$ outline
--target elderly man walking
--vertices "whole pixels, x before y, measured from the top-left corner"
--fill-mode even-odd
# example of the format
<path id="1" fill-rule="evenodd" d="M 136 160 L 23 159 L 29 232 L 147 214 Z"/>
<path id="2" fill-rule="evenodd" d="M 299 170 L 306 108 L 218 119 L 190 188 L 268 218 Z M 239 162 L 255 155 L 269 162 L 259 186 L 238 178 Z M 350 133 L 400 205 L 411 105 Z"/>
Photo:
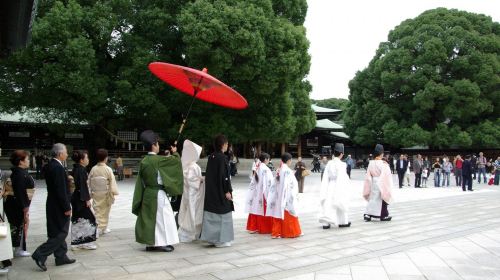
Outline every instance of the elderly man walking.
<path id="1" fill-rule="evenodd" d="M 45 170 L 45 175 L 47 187 L 46 215 L 47 223 L 47 230 L 48 240 L 37 248 L 32 257 L 35 261 L 38 267 L 43 271 L 47 270 L 45 263 L 48 256 L 54 253 L 56 266 L 74 263 L 75 259 L 70 259 L 67 255 L 67 245 L 65 240 L 69 231 L 71 211 L 71 203 L 70 205 L 71 195 L 70 190 L 67 184 L 68 176 L 63 165 L 68 156 L 67 150 L 64 144 L 58 143 L 53 145 L 52 152 L 53 158 L 48 164 Z"/>

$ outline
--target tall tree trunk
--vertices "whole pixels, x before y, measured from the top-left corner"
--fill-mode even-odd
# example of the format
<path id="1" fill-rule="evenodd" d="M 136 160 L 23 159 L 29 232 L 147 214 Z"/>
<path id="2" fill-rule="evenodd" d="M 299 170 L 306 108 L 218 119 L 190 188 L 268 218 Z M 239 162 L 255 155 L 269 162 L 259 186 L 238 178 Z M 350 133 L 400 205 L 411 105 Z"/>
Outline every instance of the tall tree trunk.
<path id="1" fill-rule="evenodd" d="M 297 150 L 297 157 L 301 157 L 302 155 L 302 140 L 301 136 L 298 137 Z"/>

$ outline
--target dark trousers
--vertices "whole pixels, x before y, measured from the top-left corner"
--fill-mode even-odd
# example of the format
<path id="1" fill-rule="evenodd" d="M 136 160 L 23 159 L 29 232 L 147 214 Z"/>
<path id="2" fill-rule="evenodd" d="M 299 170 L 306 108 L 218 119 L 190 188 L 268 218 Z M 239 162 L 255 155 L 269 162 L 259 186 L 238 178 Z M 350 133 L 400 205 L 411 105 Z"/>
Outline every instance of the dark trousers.
<path id="1" fill-rule="evenodd" d="M 36 170 L 36 179 L 41 179 L 41 163 L 39 166 L 37 163 Z"/>
<path id="2" fill-rule="evenodd" d="M 398 172 L 399 186 L 401 189 L 403 185 L 404 173 L 404 172 Z"/>
<path id="3" fill-rule="evenodd" d="M 415 187 L 421 187 L 421 179 L 422 173 L 415 173 Z"/>
<path id="4" fill-rule="evenodd" d="M 469 191 L 472 190 L 472 185 L 473 179 L 471 175 L 467 176 L 463 176 L 462 179 L 462 187 L 463 191 L 466 191 L 466 186 Z"/>
<path id="5" fill-rule="evenodd" d="M 456 186 L 461 186 L 462 184 L 462 170 L 460 169 L 456 169 L 455 172 Z"/>
<path id="6" fill-rule="evenodd" d="M 303 193 L 304 185 L 305 177 L 302 177 L 301 180 L 298 181 L 298 183 L 299 193 Z"/>
<path id="7" fill-rule="evenodd" d="M 70 220 L 68 216 L 67 222 L 64 226 L 63 230 L 54 237 L 50 237 L 46 242 L 39 246 L 33 254 L 33 258 L 43 262 L 53 253 L 56 259 L 63 260 L 68 257 L 66 256 L 68 248 L 65 240 L 68 234 L 70 224 Z"/>
<path id="8" fill-rule="evenodd" d="M 347 167 L 347 170 L 346 170 L 349 177 L 350 179 L 351 177 L 351 167 L 349 164 Z"/>

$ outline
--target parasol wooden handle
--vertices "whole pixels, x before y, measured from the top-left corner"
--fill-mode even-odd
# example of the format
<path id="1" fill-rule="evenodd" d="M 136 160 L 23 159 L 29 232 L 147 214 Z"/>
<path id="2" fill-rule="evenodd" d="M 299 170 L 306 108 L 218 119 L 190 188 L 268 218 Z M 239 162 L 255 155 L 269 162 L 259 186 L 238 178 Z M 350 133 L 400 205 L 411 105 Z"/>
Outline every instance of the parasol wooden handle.
<path id="1" fill-rule="evenodd" d="M 180 135 L 181 135 L 186 123 L 187 119 L 183 119 L 183 121 L 179 129 L 178 134 L 178 138 L 175 140 L 174 145 L 175 146 L 176 146 L 180 137 Z"/>
<path id="2" fill-rule="evenodd" d="M 186 119 L 184 119 L 182 123 L 178 132 L 180 134 L 181 134 L 184 128 L 186 123 Z"/>

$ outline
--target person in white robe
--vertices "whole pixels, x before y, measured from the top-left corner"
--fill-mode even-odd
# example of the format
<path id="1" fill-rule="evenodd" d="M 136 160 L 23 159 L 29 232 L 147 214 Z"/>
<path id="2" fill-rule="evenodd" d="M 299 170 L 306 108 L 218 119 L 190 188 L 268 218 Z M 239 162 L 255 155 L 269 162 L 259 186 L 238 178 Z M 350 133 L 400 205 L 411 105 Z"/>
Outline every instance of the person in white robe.
<path id="1" fill-rule="evenodd" d="M 392 196 L 391 191 L 393 183 L 389 164 L 383 160 L 384 150 L 382 145 L 378 144 L 376 145 L 374 153 L 374 160 L 371 160 L 368 167 L 364 184 L 363 196 L 368 202 L 363 219 L 368 222 L 373 218 L 378 218 L 382 221 L 389 221 L 393 218 L 389 214 L 387 207 L 392 202 Z"/>
<path id="2" fill-rule="evenodd" d="M 184 182 L 184 186 L 178 219 L 179 227 L 178 233 L 180 242 L 191 242 L 199 238 L 201 231 L 203 216 L 204 199 L 205 191 L 204 180 L 201 169 L 197 162 L 199 160 L 202 149 L 202 147 L 189 140 L 184 140 L 183 149 L 181 159 L 183 168 Z"/>
<path id="3" fill-rule="evenodd" d="M 334 149 L 334 156 L 332 160 L 327 163 L 321 183 L 320 196 L 319 222 L 323 224 L 323 229 L 329 229 L 332 224 L 339 227 L 349 227 L 351 223 L 348 216 L 349 204 L 350 200 L 349 179 L 346 163 L 341 161 L 344 154 L 344 145 L 340 143 L 336 143 Z"/>
<path id="4" fill-rule="evenodd" d="M 266 215 L 273 217 L 272 238 L 294 238 L 302 235 L 301 229 L 298 217 L 298 183 L 293 171 L 289 167 L 292 162 L 292 156 L 288 153 L 284 153 L 281 158 L 282 162 L 278 172 L 278 175 L 274 183 L 269 190 L 268 195 L 268 201 Z"/>
<path id="5" fill-rule="evenodd" d="M 270 155 L 263 152 L 259 157 L 259 161 L 255 166 L 254 174 L 251 178 L 250 184 L 246 199 L 245 208 L 245 212 L 249 214 L 247 222 L 247 230 L 251 233 L 259 233 L 264 234 L 271 233 L 272 227 L 272 217 L 266 217 L 267 193 L 274 180 L 272 172 L 267 165 L 270 161 Z"/>

